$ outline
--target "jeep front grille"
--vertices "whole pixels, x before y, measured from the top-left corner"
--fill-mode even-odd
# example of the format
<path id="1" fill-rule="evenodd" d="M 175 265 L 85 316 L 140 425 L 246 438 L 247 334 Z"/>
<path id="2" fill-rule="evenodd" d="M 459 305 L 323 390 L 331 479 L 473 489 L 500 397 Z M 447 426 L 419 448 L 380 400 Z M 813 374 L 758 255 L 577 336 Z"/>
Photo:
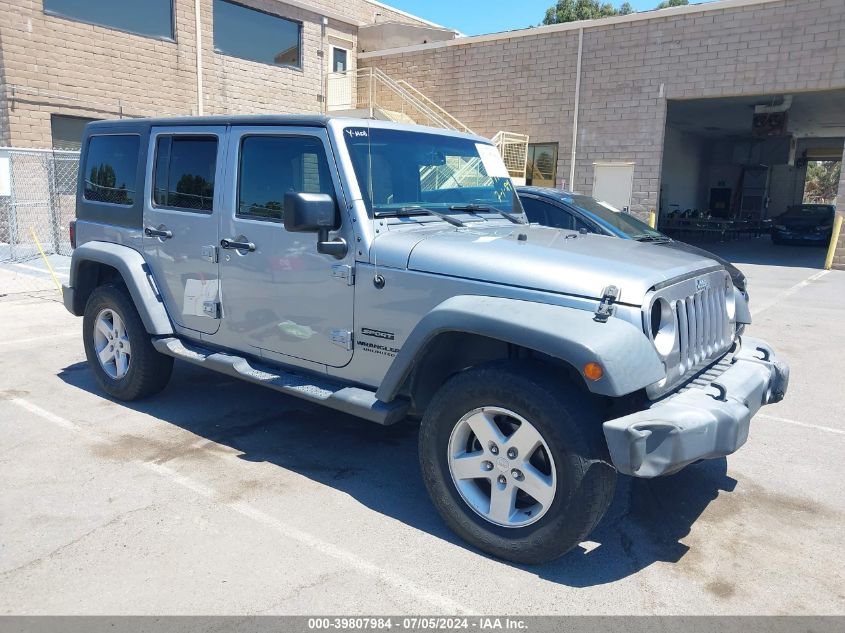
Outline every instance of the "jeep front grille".
<path id="1" fill-rule="evenodd" d="M 653 336 L 651 325 L 652 306 L 657 301 L 669 302 L 675 322 L 674 343 L 669 351 L 669 345 L 661 346 L 661 356 L 666 368 L 666 378 L 646 389 L 651 398 L 659 397 L 671 390 L 722 356 L 732 346 L 734 339 L 733 311 L 729 309 L 729 302 L 733 302 L 733 288 L 729 275 L 722 269 L 662 286 L 652 291 L 644 304 L 643 317 L 647 332 Z"/>
<path id="2" fill-rule="evenodd" d="M 679 373 L 684 374 L 690 369 L 697 366 L 703 361 L 713 357 L 717 352 L 724 351 L 732 342 L 732 331 L 726 305 L 726 289 L 723 283 L 714 288 L 711 287 L 697 292 L 675 302 L 679 350 Z"/>

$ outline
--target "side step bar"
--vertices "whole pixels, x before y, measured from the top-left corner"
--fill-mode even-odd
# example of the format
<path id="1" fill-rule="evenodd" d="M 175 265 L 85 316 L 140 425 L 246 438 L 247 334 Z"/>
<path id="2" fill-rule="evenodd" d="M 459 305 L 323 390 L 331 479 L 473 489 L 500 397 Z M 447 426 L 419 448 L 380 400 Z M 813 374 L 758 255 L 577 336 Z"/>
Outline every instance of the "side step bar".
<path id="1" fill-rule="evenodd" d="M 374 392 L 361 388 L 345 386 L 331 379 L 286 371 L 280 368 L 261 364 L 251 359 L 206 349 L 185 343 L 176 337 L 152 338 L 153 345 L 160 353 L 290 395 L 332 408 L 383 425 L 390 425 L 401 421 L 407 413 L 408 403 L 399 399 L 388 403 L 378 400 Z"/>

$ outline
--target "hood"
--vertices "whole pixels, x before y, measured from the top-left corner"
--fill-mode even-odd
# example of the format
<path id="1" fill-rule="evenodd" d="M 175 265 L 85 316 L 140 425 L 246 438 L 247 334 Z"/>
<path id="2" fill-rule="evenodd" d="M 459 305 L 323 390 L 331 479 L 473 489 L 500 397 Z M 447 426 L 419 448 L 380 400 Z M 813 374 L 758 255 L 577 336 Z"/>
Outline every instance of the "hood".
<path id="1" fill-rule="evenodd" d="M 809 213 L 803 214 L 791 214 L 787 213 L 773 219 L 773 224 L 785 226 L 790 229 L 803 229 L 826 228 L 832 224 L 833 214 L 826 214 L 822 213 L 814 214 Z"/>
<path id="2" fill-rule="evenodd" d="M 747 281 L 744 273 L 730 262 L 704 249 L 682 242 L 673 240 L 668 242 L 657 244 L 657 245 L 694 254 L 714 260 L 723 266 L 731 276 L 733 284 L 741 291 L 745 291 L 747 286 Z"/>
<path id="3" fill-rule="evenodd" d="M 375 241 L 373 254 L 381 264 L 424 272 L 599 299 L 607 286 L 615 284 L 621 291 L 620 302 L 640 306 L 646 294 L 655 284 L 719 265 L 714 260 L 693 253 L 657 248 L 650 244 L 591 234 L 585 235 L 538 225 L 508 225 L 486 228 L 469 227 L 457 230 L 430 229 L 389 232 Z"/>

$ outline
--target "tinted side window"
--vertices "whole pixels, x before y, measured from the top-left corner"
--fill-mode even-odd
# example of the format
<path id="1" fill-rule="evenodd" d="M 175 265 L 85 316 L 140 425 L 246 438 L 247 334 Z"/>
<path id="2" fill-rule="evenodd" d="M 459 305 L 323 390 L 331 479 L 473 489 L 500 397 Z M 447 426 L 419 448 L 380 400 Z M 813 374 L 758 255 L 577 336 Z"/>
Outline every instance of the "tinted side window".
<path id="1" fill-rule="evenodd" d="M 322 143 L 318 139 L 309 137 L 249 136 L 243 139 L 241 145 L 238 185 L 238 200 L 237 217 L 278 221 L 283 219 L 284 196 L 288 192 L 326 193 L 331 195 L 335 193 Z"/>
<path id="2" fill-rule="evenodd" d="M 520 197 L 520 201 L 526 214 L 530 222 L 548 226 L 549 224 L 548 218 L 549 212 L 556 210 L 547 203 L 535 198 L 525 197 Z"/>
<path id="3" fill-rule="evenodd" d="M 136 178 L 140 140 L 138 135 L 96 135 L 89 138 L 87 155 L 83 174 L 84 180 L 84 198 L 88 200 L 129 206 L 133 204 L 136 193 Z"/>
<path id="4" fill-rule="evenodd" d="M 43 6 L 46 13 L 143 35 L 169 39 L 173 39 L 173 13 L 172 0 L 138 0 L 134 1 L 104 0 L 44 0 Z"/>
<path id="5" fill-rule="evenodd" d="M 211 212 L 213 207 L 214 185 L 218 140 L 213 136 L 193 136 L 189 137 L 171 136 L 160 136 L 157 141 L 156 157 L 153 188 L 153 203 L 158 206 L 194 211 Z"/>
<path id="6" fill-rule="evenodd" d="M 301 67 L 301 27 L 300 23 L 224 0 L 213 0 L 214 46 L 216 52 L 254 61 L 277 65 Z"/>

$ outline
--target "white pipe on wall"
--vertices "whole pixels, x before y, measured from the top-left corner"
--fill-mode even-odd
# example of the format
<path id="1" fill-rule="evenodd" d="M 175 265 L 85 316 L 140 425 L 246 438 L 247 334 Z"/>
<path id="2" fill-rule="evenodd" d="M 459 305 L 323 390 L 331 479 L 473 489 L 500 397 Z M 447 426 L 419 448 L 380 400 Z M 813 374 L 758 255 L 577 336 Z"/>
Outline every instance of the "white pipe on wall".
<path id="1" fill-rule="evenodd" d="M 581 70 L 583 46 L 583 28 L 579 28 L 578 51 L 577 56 L 575 94 L 574 98 L 573 121 L 570 166 L 570 177 L 568 185 L 569 190 L 574 191 L 576 151 L 577 147 L 578 120 L 580 97 Z"/>
<path id="2" fill-rule="evenodd" d="M 196 67 L 197 89 L 197 116 L 203 116 L 203 77 L 202 54 L 202 29 L 200 5 L 201 0 L 195 0 L 195 20 L 196 42 Z"/>

